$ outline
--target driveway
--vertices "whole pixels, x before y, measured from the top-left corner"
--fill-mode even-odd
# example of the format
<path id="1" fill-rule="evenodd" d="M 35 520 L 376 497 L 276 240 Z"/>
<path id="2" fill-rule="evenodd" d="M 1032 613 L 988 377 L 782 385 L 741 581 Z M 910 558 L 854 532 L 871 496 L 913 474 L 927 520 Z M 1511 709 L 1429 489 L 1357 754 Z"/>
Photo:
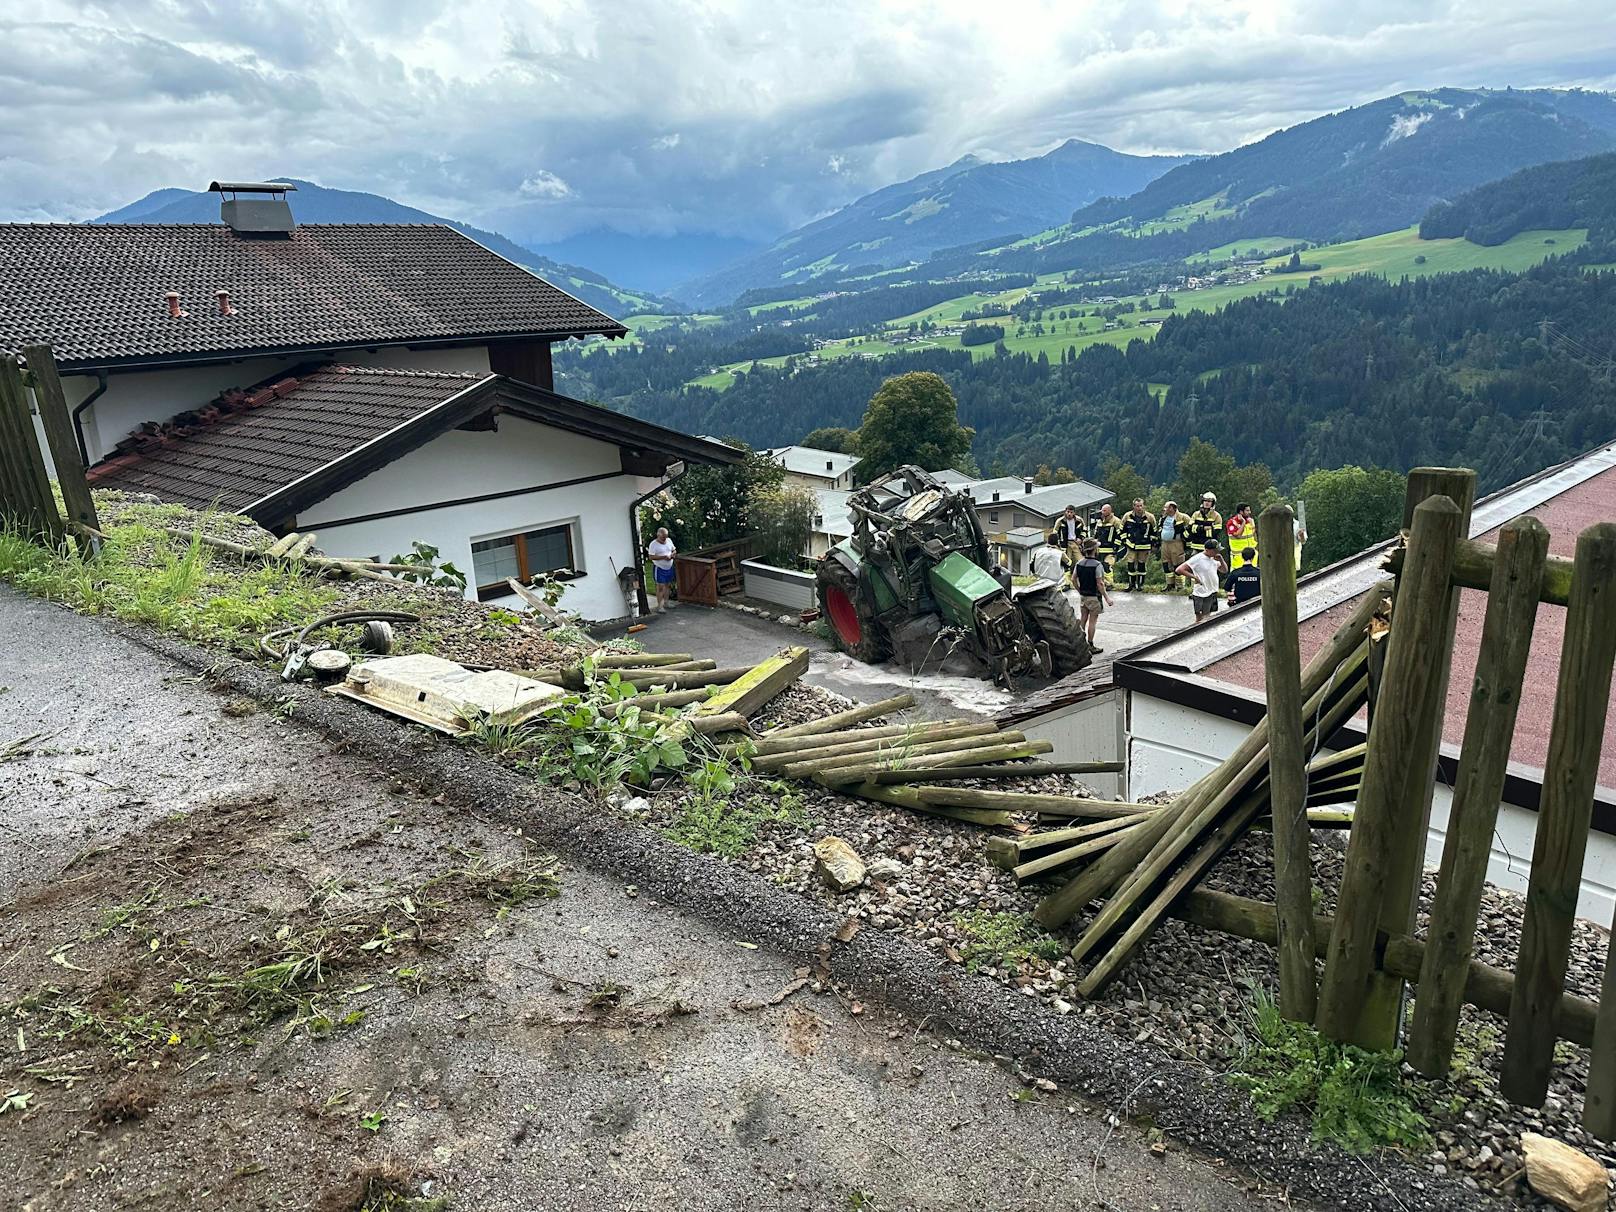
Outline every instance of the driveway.
<path id="1" fill-rule="evenodd" d="M 1266 1207 L 1232 1170 L 1146 1136 L 1067 1093 L 1025 1085 L 994 1062 L 965 1055 L 917 1024 L 812 983 L 787 960 L 594 870 L 537 854 L 510 821 L 413 788 L 407 749 L 387 768 L 370 767 L 284 711 L 231 698 L 98 623 L 0 588 L 0 634 L 17 637 L 0 680 L 0 800 L 8 805 L 0 916 L 0 1005 L 41 998 L 6 1021 L 22 1053 L 0 1057 L 0 1082 L 27 1095 L 27 1111 L 0 1122 L 0 1160 L 16 1205 L 29 1209 L 359 1207 L 353 1184 L 389 1178 L 467 1209 L 949 1209 L 958 1208 L 1229 1212 Z M 273 1019 L 236 1023 L 198 992 L 250 956 L 291 947 L 313 918 L 356 940 L 327 985 Z M 657 621 L 659 647 L 688 646 L 727 661 L 779 643 L 780 632 L 730 614 L 685 610 Z M 514 864 L 555 872 L 555 898 L 519 899 L 489 876 Z"/>
<path id="2" fill-rule="evenodd" d="M 651 650 L 690 653 L 715 659 L 720 666 L 749 665 L 787 644 L 805 645 L 811 651 L 807 682 L 864 703 L 908 692 L 916 697 L 918 714 L 924 717 L 991 716 L 1019 697 L 1049 684 L 1040 678 L 1020 678 L 1013 691 L 1004 691 L 981 677 L 935 674 L 915 675 L 890 664 L 870 666 L 840 653 L 818 635 L 731 609 L 684 605 L 646 619 L 647 629 L 636 636 Z M 1187 627 L 1193 619 L 1188 597 L 1170 595 L 1114 593 L 1112 608 L 1103 613 L 1096 641 L 1112 657 Z M 1075 609 L 1077 598 L 1068 591 Z"/>

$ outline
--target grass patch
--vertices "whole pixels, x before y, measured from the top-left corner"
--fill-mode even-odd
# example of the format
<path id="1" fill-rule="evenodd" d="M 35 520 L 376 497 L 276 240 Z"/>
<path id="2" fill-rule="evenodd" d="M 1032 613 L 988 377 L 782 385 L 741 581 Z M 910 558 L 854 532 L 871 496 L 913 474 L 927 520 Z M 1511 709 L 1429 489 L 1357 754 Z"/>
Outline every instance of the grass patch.
<path id="1" fill-rule="evenodd" d="M 1377 1053 L 1328 1040 L 1309 1026 L 1287 1021 L 1267 992 L 1257 988 L 1253 994 L 1252 1028 L 1245 1050 L 1227 1079 L 1251 1096 L 1257 1113 L 1268 1120 L 1294 1108 L 1309 1114 L 1314 1141 L 1329 1141 L 1360 1155 L 1385 1145 L 1417 1152 L 1430 1146 L 1429 1123 L 1416 1106 L 1413 1090 L 1401 1075 L 1401 1052 Z"/>
<path id="2" fill-rule="evenodd" d="M 976 910 L 957 916 L 954 923 L 962 937 L 961 953 L 968 971 L 975 972 L 986 966 L 1020 967 L 1038 959 L 1046 963 L 1059 959 L 1064 950 L 1060 941 L 1038 927 L 1029 914 Z"/>
<path id="3" fill-rule="evenodd" d="M 735 858 L 753 849 L 762 830 L 772 824 L 804 825 L 806 819 L 802 798 L 791 784 L 780 781 L 754 783 L 728 772 L 728 779 L 714 774 L 706 775 L 707 788 L 699 777 L 692 779 L 694 794 L 681 804 L 678 816 L 665 832 L 671 840 L 699 852 Z"/>
<path id="4" fill-rule="evenodd" d="M 104 526 L 108 537 L 99 554 L 85 559 L 71 544 L 52 550 L 26 537 L 14 525 L 0 531 L 0 578 L 31 594 L 70 606 L 77 611 L 142 623 L 198 641 L 248 648 L 262 632 L 316 615 L 339 597 L 338 591 L 288 563 L 246 564 L 209 548 L 195 535 L 188 543 L 172 538 L 159 527 L 178 521 L 162 511 L 178 507 L 128 506 Z"/>

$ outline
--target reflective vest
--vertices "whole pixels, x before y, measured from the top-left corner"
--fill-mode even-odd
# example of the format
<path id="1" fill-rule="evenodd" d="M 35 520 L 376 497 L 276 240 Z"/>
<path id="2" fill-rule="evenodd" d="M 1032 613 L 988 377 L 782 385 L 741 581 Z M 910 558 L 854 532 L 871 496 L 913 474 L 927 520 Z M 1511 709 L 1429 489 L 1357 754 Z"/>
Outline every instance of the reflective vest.
<path id="1" fill-rule="evenodd" d="M 1254 520 L 1237 515 L 1230 518 L 1226 525 L 1229 550 L 1232 557 L 1243 553 L 1249 557 L 1247 562 L 1255 558 L 1256 540 L 1256 528 Z"/>
<path id="2" fill-rule="evenodd" d="M 1207 541 L 1221 538 L 1223 534 L 1223 520 L 1215 508 L 1209 514 L 1198 509 L 1190 517 L 1185 526 L 1184 538 L 1188 545 L 1202 548 Z"/>
<path id="3" fill-rule="evenodd" d="M 1119 548 L 1122 530 L 1121 523 L 1113 516 L 1109 522 L 1102 519 L 1096 521 L 1093 530 L 1093 536 L 1097 544 L 1098 553 L 1101 557 L 1114 556 Z"/>
<path id="4" fill-rule="evenodd" d="M 1136 516 L 1130 509 L 1122 518 L 1122 530 L 1126 546 L 1130 550 L 1148 550 L 1154 546 L 1156 539 L 1156 518 L 1148 512 Z"/>

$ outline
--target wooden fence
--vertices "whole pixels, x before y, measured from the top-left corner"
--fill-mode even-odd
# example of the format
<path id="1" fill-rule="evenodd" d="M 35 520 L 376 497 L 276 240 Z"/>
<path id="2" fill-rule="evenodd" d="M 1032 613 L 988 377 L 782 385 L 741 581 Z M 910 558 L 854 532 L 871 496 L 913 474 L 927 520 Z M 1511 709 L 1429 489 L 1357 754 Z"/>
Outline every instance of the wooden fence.
<path id="1" fill-rule="evenodd" d="M 71 537 L 86 555 L 93 551 L 99 525 L 54 357 L 48 344 L 24 347 L 20 356 L 0 354 L 0 525 L 16 528 L 28 536 L 57 547 Z M 58 501 L 36 433 L 29 401 L 31 388 L 62 500 Z"/>
<path id="2" fill-rule="evenodd" d="M 1616 1139 L 1616 934 L 1598 1003 L 1564 990 L 1616 652 L 1616 523 L 1599 523 L 1580 534 L 1574 561 L 1548 556 L 1549 536 L 1539 521 L 1524 516 L 1503 527 L 1496 548 L 1466 539 L 1476 478 L 1471 471 L 1427 468 L 1410 473 L 1403 540 L 1386 562 L 1395 579 L 1368 592 L 1304 669 L 1300 664 L 1291 513 L 1281 506 L 1266 510 L 1259 525 L 1268 712 L 1228 759 L 1166 807 L 1075 805 L 1065 817 L 1139 813 L 1108 824 L 1029 835 L 1015 843 L 1015 859 L 1050 855 L 1016 870 L 1063 880 L 1034 914 L 1045 927 L 1062 924 L 1099 901 L 1071 954 L 1089 967 L 1078 987 L 1087 996 L 1106 985 L 1167 915 L 1277 947 L 1281 1012 L 1337 1040 L 1379 1050 L 1403 1043 L 1412 1066 L 1433 1077 L 1450 1070 L 1461 1006 L 1467 1003 L 1507 1017 L 1500 1089 L 1513 1102 L 1542 1105 L 1559 1038 L 1592 1048 L 1583 1124 L 1601 1139 Z M 1565 609 L 1565 629 L 1521 941 L 1512 972 L 1474 959 L 1479 909 L 1537 614 L 1544 608 Z M 1486 612 L 1441 863 L 1425 937 L 1417 936 L 1416 919 L 1461 587 L 1486 592 Z M 1246 830 L 1266 818 L 1274 836 L 1275 901 L 1268 903 L 1196 887 L 1204 875 Z M 1316 915 L 1309 837 L 1319 805 L 1356 801 L 1335 915 Z M 1368 707 L 1367 743 L 1318 757 L 1345 721 Z M 1412 1017 L 1404 1023 L 1409 984 L 1420 989 Z"/>

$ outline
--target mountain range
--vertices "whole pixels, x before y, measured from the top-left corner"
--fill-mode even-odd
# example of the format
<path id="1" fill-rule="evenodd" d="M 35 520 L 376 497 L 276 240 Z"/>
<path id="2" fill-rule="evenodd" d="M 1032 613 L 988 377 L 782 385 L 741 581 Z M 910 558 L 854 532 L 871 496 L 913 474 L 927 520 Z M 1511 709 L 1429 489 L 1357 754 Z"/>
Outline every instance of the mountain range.
<path id="1" fill-rule="evenodd" d="M 1186 159 L 1181 157 L 1131 155 L 1073 138 L 1041 157 L 991 163 L 974 156 L 875 191 L 776 240 L 772 245 L 726 268 L 675 289 L 675 295 L 699 306 L 727 302 L 747 289 L 853 270 L 877 270 L 922 260 L 942 249 L 1035 234 L 1066 219 L 1074 206 L 1109 195 L 1130 195 Z"/>
<path id="2" fill-rule="evenodd" d="M 297 190 L 290 198 L 297 221 L 311 223 L 433 223 L 451 226 L 497 254 L 526 267 L 585 302 L 616 317 L 635 311 L 674 309 L 678 306 L 645 291 L 620 286 L 593 270 L 555 260 L 516 243 L 502 235 L 433 214 L 372 193 L 333 189 L 287 175 L 268 179 L 296 185 Z M 219 222 L 219 194 L 165 187 L 90 221 L 97 223 L 212 223 Z"/>

